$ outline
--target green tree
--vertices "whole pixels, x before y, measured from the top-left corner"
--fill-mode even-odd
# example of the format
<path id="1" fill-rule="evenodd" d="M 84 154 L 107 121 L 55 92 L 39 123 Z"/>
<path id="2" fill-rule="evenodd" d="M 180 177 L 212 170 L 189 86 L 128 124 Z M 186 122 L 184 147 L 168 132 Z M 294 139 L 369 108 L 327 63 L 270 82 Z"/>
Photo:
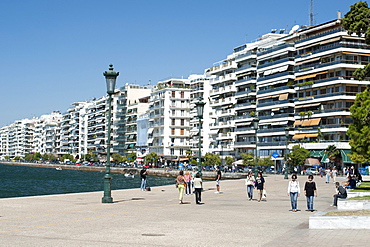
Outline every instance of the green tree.
<path id="1" fill-rule="evenodd" d="M 266 166 L 264 167 L 272 166 L 274 165 L 274 161 L 270 159 L 272 158 L 270 157 L 266 158 L 260 159 L 258 161 L 258 166 Z"/>
<path id="2" fill-rule="evenodd" d="M 156 164 L 159 158 L 158 154 L 156 152 L 152 152 L 148 154 L 144 157 L 144 160 L 146 164 L 151 163 L 152 163 Z"/>
<path id="3" fill-rule="evenodd" d="M 219 155 L 217 154 L 210 153 L 206 153 L 204 156 L 204 165 L 221 165 L 221 159 Z"/>
<path id="4" fill-rule="evenodd" d="M 300 147 L 299 145 L 295 145 L 294 147 L 293 145 L 291 152 L 287 154 L 287 160 L 290 162 L 287 162 L 293 166 L 299 166 L 304 165 L 306 159 L 309 158 L 310 154 L 310 152 L 304 148 Z"/>
<path id="5" fill-rule="evenodd" d="M 67 159 L 68 159 L 73 162 L 75 162 L 76 161 L 73 156 L 74 155 L 68 154 L 64 154 L 63 156 L 62 154 L 61 161 L 65 162 L 64 161 Z"/>
<path id="6" fill-rule="evenodd" d="M 228 157 L 225 157 L 225 164 L 229 166 L 233 165 L 232 164 L 235 160 L 235 158 L 230 156 L 226 156 Z"/>
<path id="7" fill-rule="evenodd" d="M 34 159 L 32 160 L 37 160 L 37 161 L 42 159 L 42 155 L 38 152 L 37 152 L 35 153 L 34 153 L 32 158 Z"/>
<path id="8" fill-rule="evenodd" d="M 370 44 L 370 11 L 367 2 L 360 1 L 350 6 L 351 7 L 350 11 L 346 13 L 344 17 L 341 21 L 341 25 L 345 28 L 350 35 L 354 33 L 360 37 L 364 35 L 366 44 Z M 356 79 L 361 80 L 365 80 L 365 78 L 370 76 L 370 64 L 368 64 L 363 68 L 357 68 L 353 75 Z"/>
<path id="9" fill-rule="evenodd" d="M 351 147 L 351 160 L 356 163 L 361 163 L 370 162 L 370 110 L 370 97 L 369 86 L 362 92 L 357 94 L 354 104 L 350 108 L 351 117 L 354 121 L 349 126 L 347 133 L 350 138 L 349 143 Z"/>
<path id="10" fill-rule="evenodd" d="M 33 154 L 30 153 L 25 155 L 24 159 L 28 161 L 32 161 L 33 159 Z"/>
<path id="11" fill-rule="evenodd" d="M 113 153 L 112 155 L 113 163 L 121 163 L 125 160 L 124 159 L 121 155 L 117 153 Z"/>
<path id="12" fill-rule="evenodd" d="M 333 163 L 333 164 L 335 167 L 337 163 L 341 156 L 340 155 L 340 149 L 339 151 L 335 145 L 329 145 L 326 149 L 325 153 L 328 154 L 328 157 L 331 163 Z"/>
<path id="13" fill-rule="evenodd" d="M 241 153 L 241 154 L 243 161 L 243 166 L 254 166 L 255 164 L 255 158 L 253 154 L 249 152 L 247 153 Z"/>

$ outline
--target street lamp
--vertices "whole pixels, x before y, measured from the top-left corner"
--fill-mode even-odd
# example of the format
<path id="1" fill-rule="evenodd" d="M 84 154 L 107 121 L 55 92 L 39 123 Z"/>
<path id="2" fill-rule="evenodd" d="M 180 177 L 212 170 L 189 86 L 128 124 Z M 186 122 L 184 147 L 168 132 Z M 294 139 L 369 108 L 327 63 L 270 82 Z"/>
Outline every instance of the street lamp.
<path id="1" fill-rule="evenodd" d="M 110 172 L 110 152 L 111 130 L 111 107 L 112 95 L 114 92 L 115 87 L 116 83 L 116 79 L 119 74 L 119 72 L 115 72 L 113 69 L 113 65 L 111 63 L 109 66 L 109 70 L 104 72 L 103 74 L 106 80 L 106 84 L 108 96 L 108 116 L 107 114 L 108 122 L 108 128 L 107 135 L 108 133 L 107 142 L 107 152 L 105 169 L 104 184 L 104 196 L 102 199 L 102 203 L 111 203 L 113 202 L 113 198 L 111 196 L 111 180 L 112 178 Z"/>
<path id="2" fill-rule="evenodd" d="M 284 179 L 288 179 L 288 154 L 289 150 L 288 148 L 289 134 L 290 128 L 288 127 L 285 128 L 286 144 L 285 161 L 285 168 L 284 175 Z"/>
<path id="3" fill-rule="evenodd" d="M 257 133 L 259 121 L 261 121 L 257 117 L 253 119 L 253 125 L 255 132 L 255 163 L 254 176 L 257 177 L 257 173 L 258 159 L 257 157 L 258 153 L 258 149 L 257 151 L 258 146 L 258 142 Z"/>
<path id="4" fill-rule="evenodd" d="M 202 155 L 201 154 L 201 138 L 202 120 L 204 112 L 204 106 L 206 103 L 202 101 L 202 97 L 201 99 L 200 97 L 198 102 L 195 102 L 197 112 L 197 116 L 199 120 L 199 125 L 198 142 L 198 149 L 199 147 L 198 154 L 198 171 L 202 177 L 201 163 L 201 159 Z"/>

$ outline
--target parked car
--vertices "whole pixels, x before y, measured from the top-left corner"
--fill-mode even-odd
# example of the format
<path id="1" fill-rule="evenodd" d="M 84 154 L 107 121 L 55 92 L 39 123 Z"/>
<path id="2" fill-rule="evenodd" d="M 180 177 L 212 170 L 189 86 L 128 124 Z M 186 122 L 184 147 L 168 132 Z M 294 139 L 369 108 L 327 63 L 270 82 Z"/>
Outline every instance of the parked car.
<path id="1" fill-rule="evenodd" d="M 305 174 L 308 175 L 317 175 L 320 173 L 314 168 L 310 167 L 306 169 Z"/>

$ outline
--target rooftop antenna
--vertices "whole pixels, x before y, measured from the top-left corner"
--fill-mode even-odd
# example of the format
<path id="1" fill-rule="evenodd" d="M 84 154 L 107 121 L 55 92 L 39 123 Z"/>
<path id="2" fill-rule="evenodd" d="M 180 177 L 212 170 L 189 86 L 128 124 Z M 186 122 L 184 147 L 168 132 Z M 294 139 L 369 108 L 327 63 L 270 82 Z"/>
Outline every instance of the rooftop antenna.
<path id="1" fill-rule="evenodd" d="M 309 21 L 309 25 L 310 25 L 312 26 L 316 24 L 315 22 L 313 10 L 314 0 L 310 0 L 310 8 Z"/>

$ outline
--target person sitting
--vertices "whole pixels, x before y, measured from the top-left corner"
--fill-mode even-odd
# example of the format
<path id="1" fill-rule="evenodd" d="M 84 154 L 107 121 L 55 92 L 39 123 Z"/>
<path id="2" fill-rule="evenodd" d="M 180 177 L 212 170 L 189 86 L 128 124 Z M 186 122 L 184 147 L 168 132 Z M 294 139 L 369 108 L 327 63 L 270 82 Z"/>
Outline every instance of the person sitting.
<path id="1" fill-rule="evenodd" d="M 348 189 L 355 189 L 356 187 L 356 181 L 352 176 L 348 176 L 348 179 L 345 183 L 345 188 Z"/>
<path id="2" fill-rule="evenodd" d="M 333 195 L 334 199 L 333 205 L 330 206 L 338 207 L 337 206 L 338 197 L 339 198 L 347 198 L 347 193 L 345 187 L 344 189 L 342 185 L 341 187 L 339 182 L 336 182 L 335 185 L 338 192 L 337 193 Z"/>

